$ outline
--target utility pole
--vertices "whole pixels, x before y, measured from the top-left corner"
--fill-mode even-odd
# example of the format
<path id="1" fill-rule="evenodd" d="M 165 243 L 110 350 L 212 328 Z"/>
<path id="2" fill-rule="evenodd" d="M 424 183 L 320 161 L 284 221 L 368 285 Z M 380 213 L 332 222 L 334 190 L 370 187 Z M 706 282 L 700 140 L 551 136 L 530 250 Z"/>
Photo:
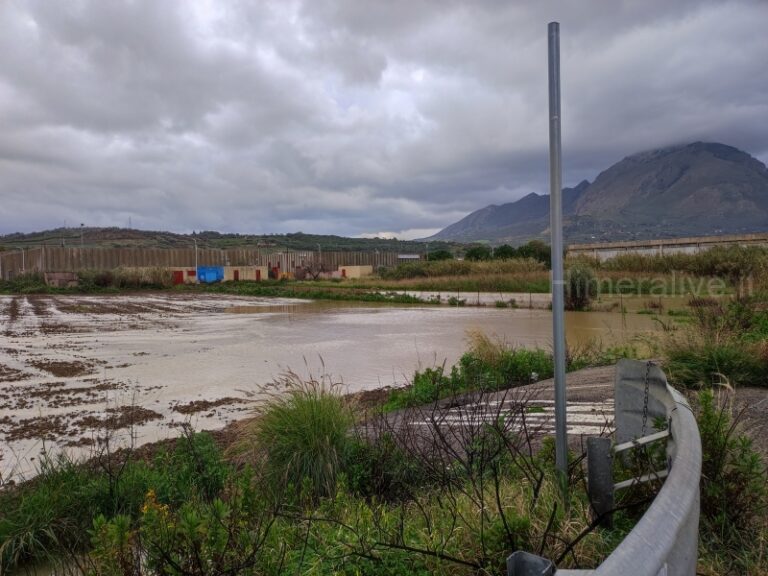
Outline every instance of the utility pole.
<path id="1" fill-rule="evenodd" d="M 564 295 L 563 262 L 561 132 L 559 23 L 551 22 L 548 26 L 549 143 L 550 193 L 550 218 L 552 265 L 552 304 L 555 401 L 556 467 L 560 477 L 564 500 L 567 504 L 567 475 L 568 471 L 567 458 L 567 402 L 565 372 Z"/>
<path id="2" fill-rule="evenodd" d="M 197 242 L 196 238 L 193 238 L 195 254 L 195 276 L 197 279 L 198 269 L 198 251 Z"/>

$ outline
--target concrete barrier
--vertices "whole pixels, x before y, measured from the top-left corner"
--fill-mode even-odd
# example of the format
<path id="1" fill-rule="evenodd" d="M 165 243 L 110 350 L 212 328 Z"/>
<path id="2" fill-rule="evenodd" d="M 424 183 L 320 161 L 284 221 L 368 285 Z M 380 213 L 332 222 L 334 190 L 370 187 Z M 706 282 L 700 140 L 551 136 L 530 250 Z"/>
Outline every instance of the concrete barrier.
<path id="1" fill-rule="evenodd" d="M 657 366 L 637 361 L 623 360 L 618 363 L 615 393 L 616 410 L 615 414 L 617 441 L 633 441 L 648 433 L 655 418 L 664 417 L 669 423 L 669 434 L 667 438 L 668 472 L 666 479 L 655 499 L 633 529 L 608 558 L 594 570 L 555 570 L 556 574 L 562 576 L 695 576 L 698 553 L 698 532 L 700 508 L 699 491 L 702 456 L 701 442 L 696 421 L 689 405 L 683 396 L 669 385 L 664 374 Z M 530 570 L 526 567 L 535 565 L 531 560 L 519 563 L 511 562 L 507 566 L 521 565 L 521 570 L 508 569 L 509 576 L 524 576 L 546 574 L 546 567 L 537 566 Z"/>
<path id="2" fill-rule="evenodd" d="M 764 233 L 751 234 L 676 238 L 632 241 L 606 242 L 568 245 L 567 252 L 568 257 L 587 256 L 603 261 L 625 254 L 636 254 L 648 256 L 674 254 L 695 254 L 717 246 L 761 246 L 768 247 L 768 234 Z"/>

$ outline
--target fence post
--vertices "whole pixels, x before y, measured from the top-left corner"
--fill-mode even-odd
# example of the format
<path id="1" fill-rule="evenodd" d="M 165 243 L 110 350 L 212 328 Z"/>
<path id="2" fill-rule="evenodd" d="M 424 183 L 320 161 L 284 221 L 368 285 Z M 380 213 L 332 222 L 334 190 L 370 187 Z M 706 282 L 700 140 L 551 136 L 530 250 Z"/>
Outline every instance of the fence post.
<path id="1" fill-rule="evenodd" d="M 590 502 L 597 518 L 604 515 L 614 508 L 613 456 L 611 439 L 606 437 L 589 437 L 587 443 L 588 491 Z M 601 525 L 611 528 L 612 524 L 612 518 L 609 514 L 601 521 Z"/>

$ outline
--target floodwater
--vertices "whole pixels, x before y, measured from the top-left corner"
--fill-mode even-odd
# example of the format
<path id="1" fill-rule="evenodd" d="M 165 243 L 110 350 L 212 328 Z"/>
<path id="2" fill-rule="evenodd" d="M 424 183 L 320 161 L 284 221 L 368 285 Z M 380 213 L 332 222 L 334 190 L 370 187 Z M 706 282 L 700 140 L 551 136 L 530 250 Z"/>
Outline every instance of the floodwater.
<path id="1" fill-rule="evenodd" d="M 77 455 L 88 454 L 106 434 L 139 444 L 178 434 L 178 424 L 187 422 L 198 429 L 213 429 L 247 415 L 266 387 L 290 369 L 303 377 L 328 375 L 351 391 L 406 384 L 416 369 L 455 362 L 467 348 L 467 333 L 476 329 L 518 347 L 551 346 L 551 312 L 540 309 L 398 305 L 291 300 L 208 295 L 165 294 L 109 297 L 61 296 L 0 296 L 1 334 L 0 363 L 0 479 L 33 474 L 43 448 L 53 451 L 65 449 Z M 566 314 L 567 340 L 573 346 L 599 341 L 604 345 L 625 344 L 638 337 L 651 335 L 658 329 L 653 319 L 646 315 L 592 312 Z"/>

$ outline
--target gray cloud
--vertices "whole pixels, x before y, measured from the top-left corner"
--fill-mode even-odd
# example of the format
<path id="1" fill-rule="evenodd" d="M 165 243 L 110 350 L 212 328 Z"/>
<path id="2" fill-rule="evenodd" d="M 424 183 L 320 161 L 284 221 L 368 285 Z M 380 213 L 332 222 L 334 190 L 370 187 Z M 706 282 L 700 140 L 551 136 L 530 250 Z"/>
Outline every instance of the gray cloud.
<path id="1" fill-rule="evenodd" d="M 561 21 L 562 45 L 565 181 L 570 186 L 638 150 L 699 139 L 729 143 L 768 161 L 768 78 L 766 74 L 768 4 L 762 1 L 535 2 L 399 0 L 385 3 L 350 0 L 247 2 L 116 1 L 82 0 L 54 4 L 21 0 L 4 3 L 0 23 L 0 233 L 79 223 L 125 226 L 130 216 L 138 227 L 184 231 L 203 228 L 256 233 L 297 231 L 352 235 L 385 232 L 421 236 L 487 204 L 511 201 L 531 191 L 547 191 L 546 23 Z"/>

